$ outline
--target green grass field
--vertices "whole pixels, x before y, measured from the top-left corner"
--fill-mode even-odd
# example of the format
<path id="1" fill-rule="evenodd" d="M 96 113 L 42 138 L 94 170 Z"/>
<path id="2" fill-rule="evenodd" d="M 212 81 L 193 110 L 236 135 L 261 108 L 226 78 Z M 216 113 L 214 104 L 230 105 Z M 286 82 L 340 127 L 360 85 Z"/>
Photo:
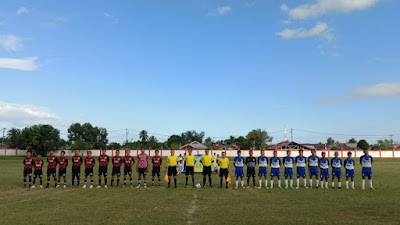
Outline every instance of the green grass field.
<path id="1" fill-rule="evenodd" d="M 185 180 L 184 175 L 178 175 L 178 189 L 165 189 L 166 185 L 163 180 L 163 188 L 145 189 L 116 188 L 100 189 L 50 189 L 23 189 L 22 164 L 22 158 L 12 157 L 0 157 L 0 224 L 136 224 L 284 224 L 400 224 L 400 160 L 390 159 L 375 160 L 373 167 L 373 180 L 376 191 L 361 190 L 360 166 L 356 167 L 356 190 L 339 190 L 309 189 L 289 190 L 276 188 L 272 190 L 262 189 L 220 189 L 218 175 L 213 175 L 213 189 L 202 189 L 184 188 Z M 202 183 L 201 174 L 196 174 L 196 182 Z M 70 165 L 67 176 L 69 186 L 71 181 Z M 134 184 L 137 183 L 137 173 L 134 177 Z M 234 174 L 233 165 L 230 174 Z M 98 178 L 95 174 L 95 185 Z"/>

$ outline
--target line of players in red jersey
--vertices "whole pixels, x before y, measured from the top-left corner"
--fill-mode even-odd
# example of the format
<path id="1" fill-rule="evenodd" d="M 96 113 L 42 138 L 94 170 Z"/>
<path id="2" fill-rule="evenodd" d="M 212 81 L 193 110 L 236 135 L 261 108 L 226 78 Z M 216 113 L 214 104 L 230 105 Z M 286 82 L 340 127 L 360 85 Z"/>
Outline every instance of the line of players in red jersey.
<path id="1" fill-rule="evenodd" d="M 107 188 L 107 176 L 108 166 L 111 158 L 111 162 L 113 166 L 111 182 L 111 187 L 114 187 L 114 178 L 117 178 L 116 187 L 120 184 L 121 168 L 124 164 L 124 182 L 123 187 L 127 187 L 127 175 L 130 179 L 130 187 L 133 188 L 132 179 L 132 167 L 135 163 L 135 159 L 130 154 L 130 150 L 127 150 L 126 156 L 122 157 L 118 149 L 114 157 L 110 157 L 106 154 L 106 150 L 102 150 L 102 152 L 98 159 L 99 166 L 98 173 L 99 178 L 97 188 L 101 188 L 101 181 L 104 175 L 104 187 Z M 67 179 L 66 176 L 69 163 L 64 151 L 62 151 L 59 157 L 55 156 L 52 149 L 49 156 L 47 156 L 47 183 L 46 188 L 49 188 L 51 177 L 53 177 L 54 183 L 54 188 L 60 188 L 61 182 L 61 177 L 63 177 L 63 188 L 66 188 Z M 80 187 L 80 179 L 81 165 L 84 164 L 85 168 L 85 176 L 83 188 L 87 188 L 87 181 L 90 176 L 91 182 L 89 188 L 93 188 L 94 181 L 93 180 L 93 169 L 96 163 L 91 151 L 88 151 L 88 156 L 84 158 L 79 154 L 80 150 L 75 150 L 75 154 L 72 158 L 72 188 L 75 188 L 75 177 L 76 179 L 76 188 Z M 43 183 L 42 179 L 43 175 L 42 169 L 43 169 L 44 162 L 39 153 L 35 160 L 29 150 L 23 161 L 24 167 L 23 177 L 24 175 L 24 189 L 27 185 L 27 176 L 29 179 L 29 188 L 35 188 L 36 177 L 40 179 L 40 188 L 43 188 Z M 148 171 L 148 155 L 144 153 L 144 149 L 142 149 L 138 157 L 138 163 L 135 170 L 139 173 L 138 185 L 137 188 L 140 188 L 142 174 L 144 181 L 144 188 L 146 188 L 146 175 Z M 161 182 L 160 165 L 161 167 L 162 161 L 157 149 L 156 154 L 152 159 L 153 168 L 152 177 L 152 187 L 154 187 L 154 179 L 157 174 L 158 180 L 158 185 L 160 188 Z M 57 178 L 56 169 L 57 165 L 59 165 L 58 176 Z"/>

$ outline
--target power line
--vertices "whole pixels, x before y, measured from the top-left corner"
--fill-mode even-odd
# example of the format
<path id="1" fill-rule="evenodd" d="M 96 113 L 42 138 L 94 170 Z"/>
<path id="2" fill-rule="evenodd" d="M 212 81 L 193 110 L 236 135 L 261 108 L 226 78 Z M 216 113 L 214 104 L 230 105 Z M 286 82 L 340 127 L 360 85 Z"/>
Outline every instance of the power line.
<path id="1" fill-rule="evenodd" d="M 363 134 L 365 135 L 357 134 L 346 134 L 330 133 L 318 132 L 305 130 L 297 129 L 293 129 L 295 130 L 303 132 L 319 134 L 324 135 L 341 136 L 364 136 L 375 137 L 382 136 L 380 137 L 385 136 L 391 136 L 387 134 L 379 135 L 373 135 Z M 392 136 L 397 135 L 399 134 L 395 134 Z"/>

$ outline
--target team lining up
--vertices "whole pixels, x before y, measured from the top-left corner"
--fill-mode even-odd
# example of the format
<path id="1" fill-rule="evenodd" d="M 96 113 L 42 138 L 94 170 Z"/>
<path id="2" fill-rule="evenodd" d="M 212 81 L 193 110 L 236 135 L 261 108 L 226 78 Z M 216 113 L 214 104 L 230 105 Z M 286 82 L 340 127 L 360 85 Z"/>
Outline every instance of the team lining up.
<path id="1" fill-rule="evenodd" d="M 303 150 L 299 150 L 299 154 L 296 158 L 291 157 L 291 152 L 287 150 L 287 156 L 282 159 L 284 168 L 285 188 L 294 189 L 293 184 L 293 165 L 296 165 L 297 179 L 297 189 L 300 188 L 300 177 L 303 177 L 303 184 L 306 189 L 313 187 L 312 178 L 315 177 L 316 183 L 315 187 L 319 189 L 319 173 L 320 175 L 321 183 L 320 187 L 328 189 L 329 167 L 332 166 L 332 182 L 331 187 L 335 188 L 335 178 L 337 178 L 338 188 L 341 189 L 342 166 L 345 168 L 346 182 L 346 189 L 349 189 L 349 178 L 351 181 L 351 188 L 355 190 L 354 181 L 355 174 L 354 170 L 355 162 L 352 158 L 352 153 L 348 152 L 348 156 L 343 162 L 338 156 L 338 152 L 335 152 L 335 157 L 329 160 L 324 151 L 321 158 L 317 156 L 315 150 L 311 151 L 312 155 L 307 158 L 303 155 Z M 249 151 L 250 156 L 245 159 L 238 150 L 234 162 L 236 182 L 235 188 L 239 188 L 239 181 L 240 179 L 242 188 L 250 188 L 250 178 L 253 178 L 253 187 L 255 188 L 262 188 L 262 179 L 264 176 L 265 188 L 274 188 L 274 178 L 276 177 L 278 181 L 278 188 L 282 188 L 281 185 L 280 175 L 281 159 L 277 157 L 277 151 L 274 151 L 274 156 L 269 159 L 265 156 L 264 150 L 261 150 L 261 155 L 256 159 L 253 155 L 253 151 Z M 63 188 L 66 188 L 66 172 L 68 165 L 68 160 L 65 156 L 65 151 L 61 151 L 61 155 L 56 157 L 53 150 L 47 158 L 47 184 L 46 188 L 49 188 L 51 175 L 54 180 L 54 188 L 60 188 L 61 182 L 61 177 L 63 177 Z M 76 188 L 80 187 L 80 179 L 81 165 L 85 164 L 85 176 L 83 188 L 86 188 L 89 176 L 91 180 L 89 188 L 93 188 L 94 183 L 93 178 L 93 169 L 96 163 L 95 159 L 90 151 L 84 159 L 79 155 L 80 151 L 76 149 L 75 154 L 72 158 L 72 187 L 75 187 L 75 178 L 77 179 Z M 111 187 L 114 187 L 114 178 L 117 177 L 117 187 L 120 184 L 121 168 L 124 164 L 124 179 L 123 187 L 127 187 L 127 176 L 129 176 L 130 182 L 130 187 L 133 188 L 132 167 L 135 163 L 134 157 L 130 155 L 130 150 L 127 151 L 126 156 L 122 157 L 117 149 L 116 156 L 111 157 L 112 169 Z M 42 182 L 44 161 L 39 153 L 34 160 L 30 151 L 23 160 L 24 168 L 24 188 L 26 188 L 27 183 L 25 178 L 29 177 L 29 187 L 35 188 L 36 177 L 40 178 L 40 188 L 43 188 Z M 146 177 L 149 167 L 148 163 L 149 157 L 143 148 L 137 158 L 136 172 L 138 173 L 138 185 L 135 187 L 140 189 L 142 177 L 144 182 L 142 187 L 147 188 L 147 181 Z M 369 181 L 369 186 L 371 190 L 375 190 L 372 184 L 372 167 L 373 159 L 369 154 L 369 150 L 364 150 L 364 155 L 360 157 L 360 163 L 362 167 L 362 189 L 365 190 L 365 178 L 367 177 Z M 171 150 L 171 155 L 167 157 L 166 174 L 167 188 L 170 188 L 171 181 L 173 176 L 174 182 L 174 187 L 177 188 L 177 167 L 179 159 L 174 150 Z M 229 188 L 230 180 L 230 165 L 229 160 L 223 151 L 221 158 L 217 159 L 218 170 L 220 179 L 220 189 L 223 185 L 224 180 L 227 188 Z M 207 176 L 208 177 L 210 189 L 212 186 L 212 180 L 211 176 L 212 172 L 211 166 L 214 161 L 214 157 L 210 155 L 208 150 L 201 156 L 200 162 L 203 166 L 203 188 L 206 187 Z M 101 188 L 101 182 L 104 175 L 104 187 L 107 188 L 107 172 L 110 158 L 104 149 L 98 159 L 99 164 L 98 173 L 99 178 L 97 188 Z M 195 185 L 194 167 L 196 163 L 196 157 L 192 154 L 192 150 L 189 150 L 189 154 L 185 155 L 185 163 L 186 187 L 188 187 L 188 180 L 191 175 L 193 187 L 200 187 L 200 184 Z M 151 187 L 154 187 L 154 180 L 157 175 L 158 181 L 158 187 L 161 187 L 161 171 L 162 159 L 159 155 L 159 151 L 157 149 L 155 155 L 152 159 L 152 182 Z M 256 175 L 256 164 L 259 164 L 259 186 L 257 187 L 255 179 Z M 244 165 L 247 169 L 247 186 L 244 185 Z M 268 186 L 267 169 L 269 163 L 270 167 L 270 186 Z M 309 178 L 309 185 L 307 185 L 306 172 L 306 167 L 308 168 Z M 56 174 L 56 168 L 59 164 L 58 180 Z M 32 169 L 34 170 L 32 181 Z"/>

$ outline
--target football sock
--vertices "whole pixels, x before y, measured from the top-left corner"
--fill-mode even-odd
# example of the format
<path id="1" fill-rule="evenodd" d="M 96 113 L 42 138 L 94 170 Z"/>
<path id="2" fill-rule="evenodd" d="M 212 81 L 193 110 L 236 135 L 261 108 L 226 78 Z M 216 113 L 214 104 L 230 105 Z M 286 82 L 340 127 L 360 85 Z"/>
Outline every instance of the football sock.
<path id="1" fill-rule="evenodd" d="M 134 184 L 133 183 L 133 179 L 131 177 L 130 179 L 130 185 Z"/>
<path id="2" fill-rule="evenodd" d="M 221 177 L 220 182 L 220 187 L 222 187 L 223 179 Z"/>
<path id="3" fill-rule="evenodd" d="M 325 187 L 328 188 L 328 181 L 325 182 Z"/>
<path id="4" fill-rule="evenodd" d="M 188 184 L 188 177 L 186 177 L 186 187 Z"/>
<path id="5" fill-rule="evenodd" d="M 105 185 L 107 185 L 107 178 L 104 179 Z"/>
<path id="6" fill-rule="evenodd" d="M 40 185 L 42 185 L 43 181 L 42 183 L 42 179 L 40 179 Z"/>
<path id="7" fill-rule="evenodd" d="M 291 178 L 290 183 L 290 187 L 293 187 L 293 180 Z"/>
<path id="8" fill-rule="evenodd" d="M 256 183 L 254 175 L 253 178 L 253 186 L 256 186 Z"/>
<path id="9" fill-rule="evenodd" d="M 111 182 L 111 187 L 113 187 L 114 179 L 112 177 Z"/>
<path id="10" fill-rule="evenodd" d="M 338 187 L 341 188 L 341 182 L 338 182 Z"/>
<path id="11" fill-rule="evenodd" d="M 259 186 L 261 189 L 262 185 L 262 180 L 259 180 Z"/>
<path id="12" fill-rule="evenodd" d="M 159 187 L 161 184 L 161 178 L 159 176 L 158 181 Z"/>
<path id="13" fill-rule="evenodd" d="M 91 179 L 91 185 L 95 184 L 94 183 L 93 179 L 92 181 Z"/>
<path id="14" fill-rule="evenodd" d="M 365 179 L 362 179 L 362 189 L 365 189 Z"/>
<path id="15" fill-rule="evenodd" d="M 147 184 L 147 180 L 148 179 L 144 178 L 144 186 L 148 185 Z"/>
<path id="16" fill-rule="evenodd" d="M 265 187 L 268 187 L 268 181 L 269 180 L 265 179 Z"/>
<path id="17" fill-rule="evenodd" d="M 332 182 L 332 188 L 336 187 L 335 186 L 335 182 Z"/>
<path id="18" fill-rule="evenodd" d="M 81 185 L 80 184 L 80 176 L 77 176 L 77 186 Z"/>
<path id="19" fill-rule="evenodd" d="M 239 181 L 236 181 L 236 187 L 238 187 Z M 25 181 L 24 179 L 24 183 L 27 183 Z"/>
<path id="20" fill-rule="evenodd" d="M 75 182 L 75 176 L 72 176 L 72 186 L 74 186 Z"/>
<path id="21" fill-rule="evenodd" d="M 309 182 L 310 183 L 310 187 L 312 187 L 313 180 L 311 178 Z"/>
<path id="22" fill-rule="evenodd" d="M 241 184 L 243 188 L 244 186 L 244 181 L 241 181 Z"/>
<path id="23" fill-rule="evenodd" d="M 250 178 L 249 176 L 247 179 L 247 186 L 249 186 Z"/>
<path id="24" fill-rule="evenodd" d="M 142 185 L 141 184 L 141 179 L 139 177 L 138 182 L 138 186 Z"/>
<path id="25" fill-rule="evenodd" d="M 206 182 L 206 178 L 203 178 L 203 186 L 205 186 Z"/>
<path id="26" fill-rule="evenodd" d="M 26 187 L 26 179 L 24 179 L 24 187 Z"/>
<path id="27" fill-rule="evenodd" d="M 126 178 L 124 178 L 124 185 L 126 185 Z"/>
<path id="28" fill-rule="evenodd" d="M 319 180 L 317 178 L 316 183 L 316 187 L 320 186 L 319 185 Z"/>
<path id="29" fill-rule="evenodd" d="M 177 180 L 178 179 L 174 178 L 174 184 L 176 188 L 177 186 Z"/>
<path id="30" fill-rule="evenodd" d="M 98 182 L 98 186 L 101 186 L 101 179 L 99 179 Z"/>
<path id="31" fill-rule="evenodd" d="M 154 179 L 152 179 L 152 186 L 154 186 Z"/>
<path id="32" fill-rule="evenodd" d="M 36 179 L 35 177 L 33 180 L 33 185 L 35 185 Z"/>
<path id="33" fill-rule="evenodd" d="M 301 179 L 297 178 L 297 187 L 300 187 L 300 180 Z"/>
<path id="34" fill-rule="evenodd" d="M 304 183 L 304 187 L 307 187 L 307 179 L 305 178 L 303 178 Z"/>
<path id="35" fill-rule="evenodd" d="M 351 182 L 352 188 L 354 188 L 354 182 Z"/>
<path id="36" fill-rule="evenodd" d="M 285 185 L 288 186 L 288 180 L 286 178 L 285 183 Z"/>
<path id="37" fill-rule="evenodd" d="M 192 181 L 193 187 L 195 185 L 195 181 L 194 177 L 192 177 Z M 159 179 L 159 181 L 160 181 L 160 180 Z"/>
<path id="38" fill-rule="evenodd" d="M 84 185 L 88 184 L 87 183 L 87 179 L 84 180 Z"/>
<path id="39" fill-rule="evenodd" d="M 270 184 L 271 188 L 273 188 L 273 185 L 274 181 L 272 180 L 271 179 Z"/>
<path id="40" fill-rule="evenodd" d="M 281 187 L 281 180 L 278 180 L 278 186 Z"/>
<path id="41" fill-rule="evenodd" d="M 47 186 L 51 185 L 50 184 L 50 178 L 47 178 Z"/>
<path id="42" fill-rule="evenodd" d="M 212 179 L 213 178 L 209 177 L 209 183 L 211 187 L 212 185 Z"/>
<path id="43" fill-rule="evenodd" d="M 349 181 L 344 182 L 346 183 L 346 189 L 350 188 L 349 187 Z"/>
<path id="44" fill-rule="evenodd" d="M 372 180 L 373 179 L 369 180 L 369 187 L 372 188 L 373 187 L 372 184 Z"/>

